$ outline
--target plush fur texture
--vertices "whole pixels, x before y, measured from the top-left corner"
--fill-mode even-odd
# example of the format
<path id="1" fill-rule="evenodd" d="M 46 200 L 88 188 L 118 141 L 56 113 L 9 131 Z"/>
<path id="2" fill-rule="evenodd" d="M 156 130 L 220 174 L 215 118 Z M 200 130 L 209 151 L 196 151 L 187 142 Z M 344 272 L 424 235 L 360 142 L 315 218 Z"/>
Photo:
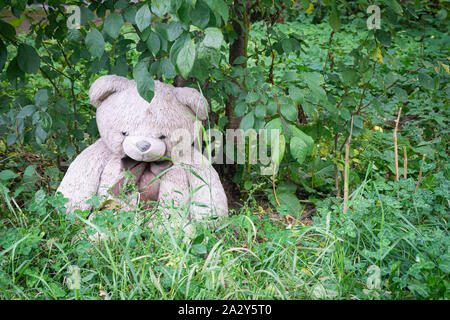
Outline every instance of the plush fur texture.
<path id="1" fill-rule="evenodd" d="M 182 205 L 189 206 L 190 218 L 199 220 L 207 216 L 222 216 L 228 214 L 227 199 L 218 175 L 205 156 L 193 147 L 195 126 L 196 119 L 206 120 L 208 108 L 205 100 L 197 90 L 190 88 L 178 88 L 155 80 L 155 95 L 150 103 L 141 98 L 137 90 L 135 82 L 119 76 L 110 75 L 101 77 L 94 82 L 89 92 L 91 103 L 97 107 L 96 119 L 101 138 L 82 152 L 71 164 L 58 189 L 70 201 L 65 205 L 69 214 L 76 209 L 86 210 L 92 207 L 85 202 L 94 195 L 114 197 L 111 191 L 124 176 L 127 159 L 138 161 L 151 162 L 152 168 L 164 163 L 158 161 L 169 159 L 174 164 L 163 172 L 159 180 L 159 189 L 158 200 L 164 214 L 172 214 L 173 210 L 167 209 Z M 140 194 L 130 193 L 123 208 L 133 208 L 140 199 Z"/>

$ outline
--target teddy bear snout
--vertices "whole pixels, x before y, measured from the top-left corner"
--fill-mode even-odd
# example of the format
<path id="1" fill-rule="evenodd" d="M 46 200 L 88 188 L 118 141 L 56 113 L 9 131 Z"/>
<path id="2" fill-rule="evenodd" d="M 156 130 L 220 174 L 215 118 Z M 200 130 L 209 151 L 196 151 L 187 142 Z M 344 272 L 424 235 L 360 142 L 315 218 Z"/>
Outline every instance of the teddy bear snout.
<path id="1" fill-rule="evenodd" d="M 166 145 L 162 140 L 146 136 L 134 136 L 130 135 L 125 138 L 123 142 L 123 150 L 126 155 L 133 159 L 137 161 L 143 161 L 148 162 L 160 160 L 162 156 L 166 153 Z"/>
<path id="2" fill-rule="evenodd" d="M 143 152 L 147 151 L 150 147 L 151 145 L 148 141 L 142 140 L 136 143 L 137 148 L 142 152 Z"/>

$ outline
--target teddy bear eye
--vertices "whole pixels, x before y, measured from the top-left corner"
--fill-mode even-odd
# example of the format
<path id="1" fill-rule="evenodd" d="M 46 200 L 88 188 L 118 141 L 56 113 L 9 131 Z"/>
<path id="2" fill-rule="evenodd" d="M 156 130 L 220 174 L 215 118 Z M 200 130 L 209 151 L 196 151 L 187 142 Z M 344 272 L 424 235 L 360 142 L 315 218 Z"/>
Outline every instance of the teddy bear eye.
<path id="1" fill-rule="evenodd" d="M 158 138 L 161 139 L 165 139 L 167 137 L 164 135 L 162 135 Z"/>
<path id="2" fill-rule="evenodd" d="M 128 132 L 124 131 L 123 131 L 120 133 L 124 136 L 128 136 L 130 134 Z"/>

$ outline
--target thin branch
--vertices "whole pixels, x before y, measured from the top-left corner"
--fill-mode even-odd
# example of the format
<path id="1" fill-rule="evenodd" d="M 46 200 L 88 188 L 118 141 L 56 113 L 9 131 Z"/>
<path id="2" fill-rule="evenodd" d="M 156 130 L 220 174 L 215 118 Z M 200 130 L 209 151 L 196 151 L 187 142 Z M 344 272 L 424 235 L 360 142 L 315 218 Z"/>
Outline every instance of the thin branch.
<path id="1" fill-rule="evenodd" d="M 414 193 L 416 193 L 420 185 L 422 174 L 422 166 L 421 164 L 419 171 L 418 182 L 415 189 Z M 424 162 L 426 158 L 426 154 L 423 154 L 422 162 Z"/>
<path id="2" fill-rule="evenodd" d="M 43 69 L 41 66 L 40 68 L 39 68 L 42 73 L 44 76 L 44 77 L 48 79 L 54 88 L 55 89 L 55 93 L 60 96 L 62 96 L 62 95 L 59 90 L 55 83 L 54 82 L 49 76 Z"/>
<path id="3" fill-rule="evenodd" d="M 339 182 L 338 167 L 336 162 L 334 165 L 335 184 L 336 193 L 336 197 L 340 197 L 340 187 Z M 337 153 L 337 148 L 339 133 L 336 133 L 334 139 L 334 151 L 333 151 L 335 158 Z"/>
<path id="4" fill-rule="evenodd" d="M 404 155 L 404 179 L 407 179 L 407 161 L 408 163 L 407 153 L 406 146 L 403 147 Z"/>
<path id="5" fill-rule="evenodd" d="M 348 173 L 349 167 L 349 149 L 351 141 L 353 125 L 353 117 L 352 115 L 351 121 L 351 125 L 349 137 L 348 137 L 345 150 L 345 158 L 344 179 L 344 204 L 343 213 L 345 214 L 347 213 L 348 205 L 348 183 L 349 171 Z"/>
<path id="6" fill-rule="evenodd" d="M 394 157 L 395 165 L 396 181 L 399 181 L 399 176 L 398 157 L 398 151 L 397 136 L 398 126 L 400 119 L 402 108 L 400 106 L 397 118 L 393 135 L 394 145 Z"/>

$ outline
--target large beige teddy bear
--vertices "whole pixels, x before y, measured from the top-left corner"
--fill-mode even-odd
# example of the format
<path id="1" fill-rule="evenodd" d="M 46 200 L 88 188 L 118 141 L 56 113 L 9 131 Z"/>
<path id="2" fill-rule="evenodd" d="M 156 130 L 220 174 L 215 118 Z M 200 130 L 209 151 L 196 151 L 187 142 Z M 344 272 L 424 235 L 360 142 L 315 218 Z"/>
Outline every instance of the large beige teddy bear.
<path id="1" fill-rule="evenodd" d="M 96 117 L 100 138 L 93 144 L 84 150 L 70 165 L 58 189 L 69 201 L 66 205 L 67 213 L 73 213 L 75 209 L 90 210 L 92 205 L 86 203 L 94 194 L 107 198 L 120 196 L 122 209 L 135 208 L 138 204 L 149 200 L 157 200 L 163 214 L 173 214 L 180 205 L 188 210 L 190 219 L 200 220 L 205 217 L 228 215 L 226 195 L 217 173 L 205 156 L 193 146 L 197 121 L 207 119 L 207 102 L 197 90 L 190 88 L 181 88 L 155 81 L 154 97 L 150 103 L 146 101 L 139 95 L 135 82 L 123 77 L 109 75 L 101 77 L 94 82 L 89 92 L 91 104 L 97 108 Z M 130 185 L 134 184 L 134 191 L 127 190 Z"/>

